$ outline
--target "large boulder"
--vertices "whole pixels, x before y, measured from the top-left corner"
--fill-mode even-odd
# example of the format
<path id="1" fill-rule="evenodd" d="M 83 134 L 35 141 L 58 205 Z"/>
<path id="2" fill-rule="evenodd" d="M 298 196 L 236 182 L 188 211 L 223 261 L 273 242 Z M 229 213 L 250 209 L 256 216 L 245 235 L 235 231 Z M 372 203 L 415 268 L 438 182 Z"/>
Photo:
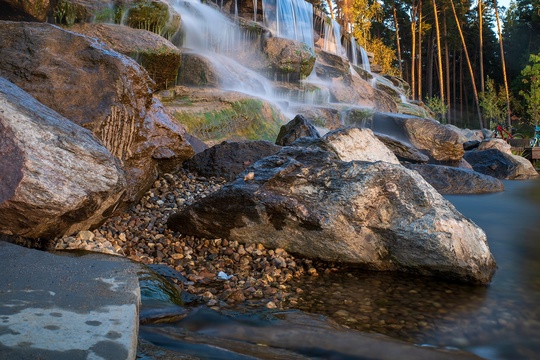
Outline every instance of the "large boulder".
<path id="1" fill-rule="evenodd" d="M 419 172 L 424 179 L 438 191 L 442 194 L 474 194 L 498 192 L 504 191 L 504 184 L 499 180 L 493 177 L 479 173 L 475 171 L 468 169 L 439 165 L 429 164 L 404 164 L 406 168 Z"/>
<path id="2" fill-rule="evenodd" d="M 169 165 L 173 162 L 180 163 L 193 155 L 193 150 L 183 137 L 186 130 L 167 114 L 159 101 L 152 96 L 152 81 L 146 72 L 133 60 L 112 50 L 97 40 L 65 30 L 51 24 L 0 22 L 0 74 L 29 93 L 42 103 L 74 122 L 92 131 L 104 144 L 111 153 L 122 161 L 128 184 L 126 201 L 135 201 L 151 186 L 156 177 L 161 163 Z"/>
<path id="3" fill-rule="evenodd" d="M 225 142 L 216 145 L 199 153 L 184 163 L 184 167 L 196 172 L 201 176 L 212 177 L 221 177 L 232 181 L 236 176 L 258 160 L 276 153 L 282 148 L 270 142 L 262 141 L 232 142 Z"/>
<path id="4" fill-rule="evenodd" d="M 376 112 L 373 117 L 370 127 L 374 132 L 391 136 L 402 142 L 410 144 L 423 152 L 433 160 L 440 162 L 459 162 L 464 153 L 463 147 L 460 136 L 455 132 L 447 128 L 436 121 L 412 116 L 397 114 L 392 114 Z"/>
<path id="5" fill-rule="evenodd" d="M 400 141 L 390 136 L 382 134 L 377 134 L 377 138 L 391 150 L 396 156 L 400 161 L 404 161 L 416 163 L 426 163 L 429 161 L 429 157 L 413 146 L 411 144 Z"/>
<path id="6" fill-rule="evenodd" d="M 162 90 L 175 85 L 180 65 L 181 55 L 179 49 L 161 36 L 146 30 L 134 29 L 126 26 L 111 24 L 95 24 L 86 23 L 84 24 L 76 24 L 70 28 L 70 30 L 88 36 L 96 38 L 104 43 L 116 51 L 132 58 L 144 67 L 156 84 L 156 90 Z"/>
<path id="7" fill-rule="evenodd" d="M 305 44 L 299 41 L 276 37 L 271 37 L 265 41 L 265 45 L 263 51 L 267 56 L 269 62 L 274 74 L 278 75 L 279 78 L 287 79 L 289 81 L 307 78 L 313 69 L 316 60 L 314 51 Z"/>
<path id="8" fill-rule="evenodd" d="M 538 176 L 538 173 L 530 161 L 520 156 L 509 154 L 494 148 L 484 150 L 475 150 L 466 152 L 464 158 L 473 168 L 477 172 L 491 176 L 500 179 L 506 179 L 510 180 L 515 179 L 526 179 Z"/>
<path id="9" fill-rule="evenodd" d="M 512 154 L 511 147 L 506 141 L 502 139 L 493 138 L 489 138 L 482 141 L 481 141 L 476 149 L 481 150 L 496 149 L 504 153 L 508 154 Z"/>
<path id="10" fill-rule="evenodd" d="M 280 153 L 260 160 L 246 171 L 246 177 L 239 176 L 235 181 L 169 218 L 168 225 L 171 229 L 182 233 L 208 238 L 225 238 L 243 243 L 259 242 L 270 248 L 282 248 L 305 257 L 354 264 L 375 270 L 399 270 L 428 275 L 435 275 L 477 283 L 489 283 L 496 266 L 488 246 L 485 233 L 473 223 L 463 216 L 416 172 L 388 162 L 340 161 L 335 154 L 324 150 L 285 146 Z"/>
<path id="11" fill-rule="evenodd" d="M 278 135 L 276 140 L 276 144 L 282 146 L 286 146 L 291 144 L 299 138 L 304 137 L 312 137 L 319 138 L 320 134 L 310 121 L 302 115 L 296 115 L 290 122 L 286 124 L 281 127 Z"/>
<path id="12" fill-rule="evenodd" d="M 91 132 L 73 123 L 40 103 L 12 83 L 0 77 L 0 214 L 0 234 L 15 235 L 31 238 L 52 238 L 91 228 L 100 224 L 114 211 L 125 191 L 126 182 L 120 164 Z"/>
<path id="13" fill-rule="evenodd" d="M 163 99 L 163 103 L 171 114 L 182 124 L 186 127 L 189 133 L 211 146 L 218 144 L 224 141 L 234 141 L 257 140 L 275 141 L 281 127 L 287 120 L 279 108 L 272 103 L 260 98 L 233 91 L 211 88 L 198 88 L 178 86 L 167 91 L 170 96 Z"/>
<path id="14" fill-rule="evenodd" d="M 345 161 L 352 161 L 354 160 L 372 162 L 383 161 L 395 164 L 399 164 L 399 160 L 389 148 L 375 136 L 370 129 L 362 128 L 350 127 L 331 131 L 324 135 L 324 138 L 333 152 L 337 154 L 340 160 Z"/>

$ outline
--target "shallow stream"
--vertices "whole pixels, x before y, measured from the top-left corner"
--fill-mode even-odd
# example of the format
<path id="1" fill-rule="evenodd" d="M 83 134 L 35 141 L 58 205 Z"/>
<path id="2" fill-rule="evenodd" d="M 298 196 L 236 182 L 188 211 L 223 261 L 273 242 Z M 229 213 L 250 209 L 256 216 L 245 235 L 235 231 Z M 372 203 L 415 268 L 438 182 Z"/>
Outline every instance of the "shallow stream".
<path id="1" fill-rule="evenodd" d="M 163 326 L 141 326 L 141 337 L 163 347 L 202 358 L 336 358 L 360 358 L 353 352 L 342 351 L 352 342 L 361 341 L 347 332 L 340 332 L 333 327 L 332 322 L 365 332 L 377 333 L 418 345 L 464 350 L 486 359 L 537 359 L 540 352 L 540 180 L 505 181 L 505 192 L 485 195 L 459 195 L 446 196 L 459 210 L 485 230 L 491 250 L 498 264 L 498 269 L 490 286 L 473 286 L 436 279 L 399 274 L 358 271 L 322 274 L 300 285 L 303 290 L 296 311 L 272 313 L 265 309 L 237 309 L 233 312 L 219 314 L 209 310 L 199 309 L 181 321 Z M 287 337 L 296 339 L 293 343 L 317 339 L 319 344 L 327 343 L 325 353 L 314 354 L 306 349 L 286 348 L 277 350 L 271 341 L 284 342 Z M 265 347 L 255 345 L 266 340 Z M 265 329 L 257 337 L 257 329 Z M 313 329 L 325 329 L 314 333 Z"/>

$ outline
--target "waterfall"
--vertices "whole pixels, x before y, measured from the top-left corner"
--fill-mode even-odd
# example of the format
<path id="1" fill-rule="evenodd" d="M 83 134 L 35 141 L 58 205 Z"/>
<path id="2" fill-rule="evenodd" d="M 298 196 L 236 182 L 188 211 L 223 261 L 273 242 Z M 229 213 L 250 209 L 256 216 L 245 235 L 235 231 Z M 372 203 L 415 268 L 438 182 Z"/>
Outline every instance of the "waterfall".
<path id="1" fill-rule="evenodd" d="M 253 19 L 256 23 L 257 19 L 257 6 L 258 2 L 257 0 L 253 0 L 254 15 L 254 19 Z"/>
<path id="2" fill-rule="evenodd" d="M 369 72 L 371 72 L 369 58 L 366 51 L 363 47 L 359 46 L 360 50 L 361 57 L 362 61 L 362 65 L 363 69 Z"/>
<path id="3" fill-rule="evenodd" d="M 300 41 L 314 49 L 313 26 L 313 5 L 303 0 L 263 0 L 263 21 L 265 26 L 276 36 Z"/>

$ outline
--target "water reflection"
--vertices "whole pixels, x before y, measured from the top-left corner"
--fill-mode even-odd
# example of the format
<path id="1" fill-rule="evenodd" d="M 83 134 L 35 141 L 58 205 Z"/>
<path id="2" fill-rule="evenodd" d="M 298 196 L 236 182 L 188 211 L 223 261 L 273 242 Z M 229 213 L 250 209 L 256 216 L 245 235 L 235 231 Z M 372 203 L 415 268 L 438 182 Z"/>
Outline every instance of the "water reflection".
<path id="1" fill-rule="evenodd" d="M 337 324 L 365 332 L 382 334 L 411 343 L 450 349 L 456 348 L 468 351 L 487 359 L 536 359 L 540 353 L 540 262 L 540 181 L 506 181 L 504 193 L 484 195 L 447 196 L 457 209 L 485 230 L 490 247 L 499 267 L 490 286 L 478 286 L 398 273 L 361 271 L 333 272 L 310 278 L 296 285 L 303 290 L 296 309 L 304 311 L 270 312 L 265 309 L 235 309 L 236 313 L 218 312 L 205 308 L 181 309 L 146 301 L 141 314 L 147 314 L 149 325 L 141 326 L 140 337 L 162 347 L 191 356 L 202 356 L 206 359 L 244 359 L 248 358 L 277 359 L 331 358 L 340 359 L 376 358 L 383 359 L 418 359 L 425 355 L 417 352 L 426 350 L 418 347 L 404 347 L 403 343 L 394 344 L 383 341 L 376 343 L 357 332 L 347 332 L 317 314 L 325 315 Z M 160 324 L 153 320 L 171 313 L 177 321 L 169 324 Z M 424 357 L 440 359 L 445 356 L 463 359 L 463 354 L 452 352 Z"/>
<path id="2" fill-rule="evenodd" d="M 485 230 L 490 247 L 498 265 L 492 284 L 486 287 L 475 287 L 426 278 L 384 273 L 355 272 L 343 275 L 333 273 L 320 276 L 304 286 L 305 292 L 298 307 L 304 311 L 326 314 L 338 322 L 359 330 L 377 332 L 396 338 L 417 343 L 425 343 L 443 347 L 455 347 L 468 350 L 488 359 L 534 359 L 540 351 L 540 280 L 538 276 L 540 268 L 540 181 L 506 181 L 504 193 L 482 195 L 447 196 L 457 209 Z"/>

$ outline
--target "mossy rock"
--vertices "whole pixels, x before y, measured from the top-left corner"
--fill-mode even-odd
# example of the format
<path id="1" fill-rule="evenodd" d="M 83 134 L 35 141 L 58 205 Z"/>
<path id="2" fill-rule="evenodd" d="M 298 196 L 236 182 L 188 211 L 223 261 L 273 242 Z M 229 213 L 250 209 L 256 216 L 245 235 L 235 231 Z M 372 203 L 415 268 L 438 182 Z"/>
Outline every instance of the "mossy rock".
<path id="1" fill-rule="evenodd" d="M 116 51 L 132 58 L 144 67 L 156 84 L 156 90 L 162 90 L 175 85 L 178 72 L 181 62 L 181 55 L 179 49 L 161 36 L 145 30 L 135 29 L 126 26 L 110 24 L 76 24 L 69 29 L 71 30 L 98 39 L 106 44 Z"/>
<path id="2" fill-rule="evenodd" d="M 264 100 L 243 94 L 223 91 L 216 89 L 199 89 L 180 87 L 175 87 L 176 95 L 174 100 L 163 101 L 164 105 L 182 125 L 186 127 L 188 132 L 211 146 L 226 140 L 238 141 L 245 140 L 265 140 L 274 142 L 282 125 L 288 121 L 276 106 Z"/>
<path id="3" fill-rule="evenodd" d="M 180 29 L 180 16 L 167 2 L 159 0 L 140 0 L 132 3 L 127 11 L 126 22 L 127 25 L 134 28 L 150 31 L 169 39 Z"/>

